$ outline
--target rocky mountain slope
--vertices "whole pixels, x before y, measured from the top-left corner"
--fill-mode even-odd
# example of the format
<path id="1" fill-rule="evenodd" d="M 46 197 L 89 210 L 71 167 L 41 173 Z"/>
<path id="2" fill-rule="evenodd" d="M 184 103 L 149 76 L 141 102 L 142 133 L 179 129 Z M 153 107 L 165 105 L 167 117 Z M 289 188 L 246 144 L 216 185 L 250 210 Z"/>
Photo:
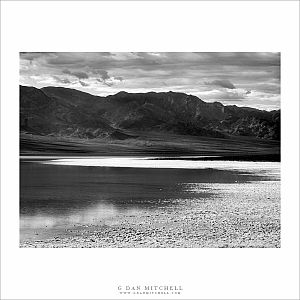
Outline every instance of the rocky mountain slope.
<path id="1" fill-rule="evenodd" d="M 20 131 L 38 135 L 61 136 L 85 138 L 102 138 L 125 139 L 137 136 L 139 131 L 172 133 L 186 135 L 227 138 L 233 135 L 254 137 L 262 139 L 275 140 L 280 140 L 280 110 L 269 112 L 247 107 L 225 106 L 219 102 L 207 103 L 195 96 L 175 92 L 157 93 L 153 92 L 132 94 L 124 92 L 105 97 L 94 96 L 77 90 L 59 87 L 47 87 L 40 89 L 30 87 L 20 86 Z"/>

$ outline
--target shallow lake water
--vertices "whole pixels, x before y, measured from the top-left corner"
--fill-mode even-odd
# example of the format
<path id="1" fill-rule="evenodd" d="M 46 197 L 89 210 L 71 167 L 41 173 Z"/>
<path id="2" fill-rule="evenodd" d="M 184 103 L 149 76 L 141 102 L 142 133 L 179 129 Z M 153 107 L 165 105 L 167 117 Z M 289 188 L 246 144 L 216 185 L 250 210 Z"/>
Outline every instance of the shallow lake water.
<path id="1" fill-rule="evenodd" d="M 76 225 L 96 225 L 103 224 L 121 216 L 137 216 L 148 212 L 166 209 L 181 210 L 180 200 L 196 199 L 200 201 L 212 200 L 226 194 L 226 190 L 244 185 L 265 182 L 275 182 L 280 180 L 280 162 L 245 162 L 241 161 L 185 160 L 185 158 L 167 159 L 160 160 L 156 158 L 94 158 L 21 159 L 20 166 L 20 241 L 50 238 L 55 232 L 59 232 Z"/>

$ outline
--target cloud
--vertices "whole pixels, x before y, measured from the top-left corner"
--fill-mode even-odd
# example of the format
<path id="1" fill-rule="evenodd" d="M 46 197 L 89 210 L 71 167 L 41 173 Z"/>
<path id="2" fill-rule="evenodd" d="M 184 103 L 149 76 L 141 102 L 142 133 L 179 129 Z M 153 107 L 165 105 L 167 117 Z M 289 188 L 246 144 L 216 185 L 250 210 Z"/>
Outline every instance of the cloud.
<path id="1" fill-rule="evenodd" d="M 114 83 L 113 82 L 105 81 L 103 83 L 108 86 L 110 87 L 114 85 Z"/>
<path id="2" fill-rule="evenodd" d="M 43 59 L 47 56 L 51 55 L 51 53 L 50 52 L 44 53 L 46 52 L 20 52 L 20 59 L 25 60 L 27 60 L 31 62 L 34 60 Z"/>
<path id="3" fill-rule="evenodd" d="M 221 80 L 214 80 L 210 82 L 205 82 L 206 85 L 219 86 L 225 88 L 231 89 L 235 89 L 236 88 L 229 80 L 225 79 Z"/>
<path id="4" fill-rule="evenodd" d="M 245 99 L 243 95 L 237 92 L 231 92 L 223 91 L 219 91 L 219 92 L 216 96 L 216 100 L 229 101 L 240 101 L 244 99 Z"/>
<path id="5" fill-rule="evenodd" d="M 240 101 L 241 105 L 261 107 L 261 105 L 280 106 L 280 53 L 266 52 L 126 52 L 43 52 L 21 52 L 20 57 L 20 83 L 37 87 L 54 84 L 64 86 L 68 86 L 97 95 L 107 95 L 124 90 L 129 92 L 168 91 L 181 92 L 200 96 L 203 101 L 217 101 L 229 103 L 229 101 Z"/>
<path id="6" fill-rule="evenodd" d="M 117 76 L 113 78 L 115 79 L 122 82 L 124 79 L 122 76 Z"/>
<path id="7" fill-rule="evenodd" d="M 71 75 L 72 74 L 70 70 L 66 69 L 65 68 L 62 72 L 63 74 L 67 74 Z"/>
<path id="8" fill-rule="evenodd" d="M 71 66 L 75 64 L 78 64 L 82 62 L 82 58 L 80 54 L 79 56 L 78 53 L 74 53 L 73 55 L 70 55 L 70 53 L 54 53 L 53 55 L 46 57 L 46 63 L 49 65 L 54 65 L 58 66 L 60 65 L 65 66 L 69 65 Z"/>
<path id="9" fill-rule="evenodd" d="M 255 85 L 254 84 L 254 89 L 258 91 L 260 91 L 266 93 L 276 94 L 280 94 L 280 85 L 279 83 L 275 83 L 269 82 L 271 83 L 259 83 Z"/>
<path id="10" fill-rule="evenodd" d="M 85 87 L 89 86 L 89 84 L 84 82 L 80 80 L 79 79 L 79 84 L 80 82 L 81 86 Z"/>
<path id="11" fill-rule="evenodd" d="M 20 53 L 20 59 L 41 60 L 46 65 L 50 67 L 66 67 L 74 69 L 79 69 L 85 67 L 92 70 L 101 69 L 107 70 L 116 67 L 124 67 L 137 68 L 147 70 L 154 70 L 158 68 L 176 68 L 181 69 L 181 67 L 194 69 L 200 67 L 204 69 L 207 67 L 218 69 L 224 67 L 234 67 L 241 68 L 254 67 L 259 68 L 280 67 L 280 53 L 264 52 L 201 52 L 197 53 L 189 52 L 136 52 L 96 53 L 90 52 L 58 52 L 54 53 L 48 52 L 43 53 L 33 52 L 26 53 Z"/>
<path id="12" fill-rule="evenodd" d="M 97 74 L 98 73 L 100 75 L 101 79 L 105 81 L 106 80 L 110 79 L 110 76 L 109 76 L 107 71 L 105 70 L 98 70 Z"/>
<path id="13" fill-rule="evenodd" d="M 110 77 L 107 79 L 97 78 L 96 80 L 99 82 L 104 84 L 110 87 L 114 85 L 114 83 L 111 79 Z"/>
<path id="14" fill-rule="evenodd" d="M 123 77 L 121 76 L 111 77 L 106 70 L 97 70 L 96 74 L 100 76 L 100 78 L 96 78 L 97 81 L 102 83 L 110 87 L 117 83 L 117 82 L 121 82 L 123 81 Z"/>
<path id="15" fill-rule="evenodd" d="M 77 71 L 71 72 L 70 70 L 66 69 L 65 69 L 61 72 L 64 74 L 66 74 L 77 77 L 79 79 L 88 79 L 89 77 L 87 73 L 81 71 Z"/>
<path id="16" fill-rule="evenodd" d="M 61 78 L 57 76 L 53 76 L 53 77 L 57 82 L 65 84 L 70 84 L 71 82 L 69 79 L 65 78 Z"/>
<path id="17" fill-rule="evenodd" d="M 80 79 L 87 79 L 90 77 L 84 72 L 73 72 L 72 75 L 75 76 Z"/>
<path id="18" fill-rule="evenodd" d="M 200 93 L 198 95 L 201 99 L 207 101 L 212 102 L 216 101 L 225 102 L 242 102 L 245 98 L 243 94 L 244 91 L 241 90 L 237 91 L 217 90 L 211 90 L 213 91 L 208 91 Z"/>

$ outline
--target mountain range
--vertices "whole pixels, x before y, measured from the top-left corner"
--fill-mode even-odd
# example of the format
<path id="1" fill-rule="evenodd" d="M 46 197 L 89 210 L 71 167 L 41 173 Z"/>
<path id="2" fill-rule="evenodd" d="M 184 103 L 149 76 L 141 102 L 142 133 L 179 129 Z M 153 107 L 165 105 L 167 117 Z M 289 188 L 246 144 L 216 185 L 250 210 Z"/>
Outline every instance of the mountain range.
<path id="1" fill-rule="evenodd" d="M 239 107 L 235 105 L 224 105 L 219 102 L 208 103 L 195 96 L 174 92 L 162 92 L 134 93 L 120 92 L 114 95 L 103 97 L 93 95 L 73 89 L 60 87 L 46 87 L 39 89 L 34 87 L 20 86 L 20 132 L 43 136 L 73 137 L 85 139 L 106 138 L 120 140 L 124 140 L 138 137 L 141 132 L 158 132 L 190 136 L 209 137 L 229 139 L 235 136 L 244 136 L 267 140 L 280 140 L 280 110 L 266 111 L 248 107 Z"/>

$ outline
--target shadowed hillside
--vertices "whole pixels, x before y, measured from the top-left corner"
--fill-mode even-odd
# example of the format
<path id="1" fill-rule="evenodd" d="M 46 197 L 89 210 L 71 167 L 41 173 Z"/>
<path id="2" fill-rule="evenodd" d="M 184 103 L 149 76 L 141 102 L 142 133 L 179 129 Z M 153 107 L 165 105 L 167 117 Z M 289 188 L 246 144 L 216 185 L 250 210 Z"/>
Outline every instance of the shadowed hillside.
<path id="1" fill-rule="evenodd" d="M 280 127 L 280 111 L 273 111 L 269 112 L 247 107 L 225 106 L 218 102 L 207 103 L 195 96 L 175 92 L 157 93 L 152 92 L 131 94 L 124 92 L 105 97 L 94 96 L 77 90 L 58 87 L 47 87 L 40 89 L 30 87 L 20 86 L 20 111 L 21 153 L 39 152 L 49 152 L 50 148 L 55 151 L 56 140 L 63 140 L 73 144 L 74 153 L 78 150 L 74 145 L 79 144 L 107 145 L 117 141 L 120 153 L 122 144 L 124 149 L 148 149 L 160 147 L 162 151 L 166 151 L 169 146 L 173 149 L 184 148 L 184 152 L 200 153 L 201 147 L 193 149 L 193 141 L 199 142 L 216 138 L 224 149 L 216 152 L 223 153 L 226 149 L 226 145 L 230 145 L 228 151 L 240 153 L 243 148 L 241 144 L 251 141 L 252 152 L 256 152 L 255 147 L 263 142 L 264 146 L 262 151 L 279 153 Z M 234 149 L 233 142 L 238 138 L 239 146 Z M 212 143 L 209 152 L 215 153 Z M 84 151 L 78 151 L 84 153 L 89 152 L 84 145 Z M 154 141 L 157 134 L 159 141 Z M 187 139 L 187 143 L 182 141 Z"/>

